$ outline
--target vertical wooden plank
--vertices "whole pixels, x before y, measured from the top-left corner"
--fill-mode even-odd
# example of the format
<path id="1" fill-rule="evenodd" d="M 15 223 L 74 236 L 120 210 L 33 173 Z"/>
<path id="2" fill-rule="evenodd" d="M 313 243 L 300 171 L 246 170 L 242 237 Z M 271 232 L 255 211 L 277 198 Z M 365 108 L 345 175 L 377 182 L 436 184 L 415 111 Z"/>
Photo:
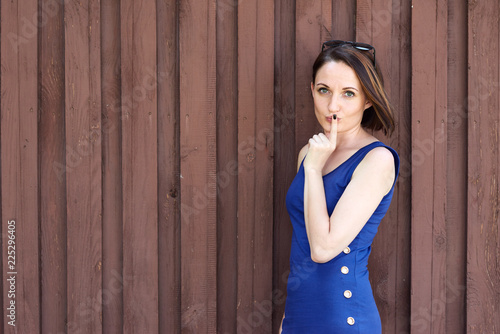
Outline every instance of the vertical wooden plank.
<path id="1" fill-rule="evenodd" d="M 40 66 L 40 112 L 39 135 L 39 151 L 44 153 L 39 155 L 40 171 L 40 201 L 41 287 L 41 329 L 43 333 L 61 333 L 66 331 L 67 297 L 67 279 L 66 275 L 67 261 L 66 243 L 67 238 L 66 217 L 66 171 L 70 172 L 78 161 L 72 157 L 66 161 L 65 143 L 64 50 L 64 10 L 62 5 L 54 5 L 50 0 L 42 0 L 40 4 L 43 17 L 47 19 L 46 24 L 40 26 L 39 62 Z"/>
<path id="2" fill-rule="evenodd" d="M 123 273 L 124 333 L 156 333 L 158 329 L 158 210 L 157 198 L 158 194 L 157 181 L 157 129 L 156 40 L 156 2 L 148 1 L 121 1 L 121 51 L 122 89 L 122 162 L 123 193 Z"/>
<path id="3" fill-rule="evenodd" d="M 448 20 L 448 0 L 437 1 L 436 16 L 436 31 L 435 35 L 436 51 L 436 67 L 439 71 L 433 70 L 435 83 L 435 87 L 434 135 L 433 142 L 434 150 L 433 154 L 434 164 L 433 217 L 433 233 L 432 278 L 432 298 L 431 305 L 432 333 L 446 333 L 446 310 L 447 306 L 446 289 L 446 283 L 448 278 L 446 270 L 447 248 L 447 240 L 446 217 L 447 209 L 446 204 L 447 190 L 446 185 L 447 159 L 447 81 L 448 81 L 446 68 L 448 63 L 447 42 Z M 421 143 L 415 141 L 415 145 L 421 145 L 420 150 L 427 146 L 428 140 Z"/>
<path id="4" fill-rule="evenodd" d="M 115 0 L 102 2 L 101 8 L 102 26 L 101 31 L 102 41 L 101 45 L 102 83 L 102 154 L 103 158 L 102 165 L 102 234 L 103 242 L 102 255 L 103 259 L 102 278 L 102 327 L 104 333 L 123 333 L 123 278 L 122 274 L 123 262 L 123 253 L 122 244 L 123 240 L 122 215 L 123 206 L 122 199 L 122 179 L 120 145 L 120 129 L 121 125 L 120 116 L 121 87 L 120 74 L 120 1 Z"/>
<path id="5" fill-rule="evenodd" d="M 500 277 L 498 273 L 500 239 L 498 214 L 499 210 L 499 135 L 499 70 L 499 24 L 498 19 L 500 12 L 498 1 L 470 1 L 468 15 L 469 25 L 468 36 L 469 40 L 468 49 L 469 61 L 468 84 L 468 158 L 467 267 L 467 333 L 495 333 L 500 327 L 500 320 L 498 316 L 499 303 Z"/>
<path id="6" fill-rule="evenodd" d="M 274 90 L 274 77 L 273 73 L 274 59 L 274 0 L 260 0 L 257 4 L 255 27 L 255 34 L 257 39 L 255 73 L 256 80 L 255 93 L 255 136 L 255 159 L 254 163 L 255 173 L 255 195 L 254 250 L 253 258 L 254 292 L 253 300 L 254 306 L 254 325 L 257 333 L 268 333 L 272 331 L 272 248 L 273 188 L 274 124 L 273 120 Z M 239 183 L 251 181 L 239 179 Z M 244 116 L 245 109 L 240 105 Z"/>
<path id="7" fill-rule="evenodd" d="M 357 2 L 349 0 L 340 0 L 336 1 L 332 1 L 331 5 L 332 7 L 331 32 L 330 37 L 327 33 L 322 41 L 325 41 L 329 39 L 335 39 L 342 40 L 351 41 L 355 40 L 356 26 L 356 8 Z"/>
<path id="8" fill-rule="evenodd" d="M 238 40 L 245 43 L 238 43 L 238 165 L 239 169 L 238 178 L 238 309 L 237 314 L 238 324 L 237 333 L 251 332 L 266 333 L 271 332 L 272 318 L 272 224 L 272 195 L 273 114 L 273 85 L 274 5 L 272 1 L 262 0 L 254 2 L 241 2 L 238 7 Z"/>
<path id="9" fill-rule="evenodd" d="M 436 24 L 435 20 L 429 21 L 428 13 L 436 13 L 436 4 L 428 3 L 413 4 L 412 15 L 412 78 L 412 196 L 412 255 L 411 259 L 412 269 L 411 286 L 412 290 L 411 309 L 412 314 L 411 323 L 411 331 L 418 333 L 432 333 L 430 318 L 422 318 L 422 314 L 427 316 L 431 310 L 429 308 L 432 301 L 432 238 L 433 228 L 432 224 L 434 176 L 432 158 L 421 153 L 417 155 L 413 152 L 418 149 L 415 145 L 416 140 L 420 141 L 427 138 L 434 126 L 435 90 L 434 74 L 429 73 L 429 69 L 436 68 L 435 57 L 436 53 L 435 46 L 435 34 Z"/>
<path id="10" fill-rule="evenodd" d="M 181 333 L 181 285 L 180 266 L 181 262 L 180 253 L 180 228 L 179 201 L 180 189 L 179 168 L 180 164 L 179 139 L 179 99 L 178 18 L 179 13 L 176 0 L 157 2 L 158 70 L 157 82 L 158 88 L 158 120 L 158 182 L 159 210 L 158 214 L 159 252 L 159 310 L 160 317 L 159 326 L 159 333 Z"/>
<path id="11" fill-rule="evenodd" d="M 185 1 L 180 3 L 179 32 L 180 90 L 180 115 L 181 229 L 181 292 L 182 328 L 188 333 L 216 332 L 216 258 L 216 106 L 215 92 L 216 82 L 215 59 L 216 55 L 215 14 L 215 0 L 201 2 Z"/>
<path id="12" fill-rule="evenodd" d="M 446 311 L 446 295 L 440 295 L 446 288 L 446 177 L 446 122 L 447 82 L 446 71 L 436 71 L 446 67 L 447 55 L 446 42 L 447 20 L 447 1 L 440 1 L 436 3 L 413 4 L 412 29 L 412 57 L 413 75 L 412 94 L 413 98 L 412 123 L 412 268 L 412 312 L 411 325 L 412 331 L 423 333 L 444 332 Z M 435 20 L 429 21 L 429 12 L 436 13 Z"/>
<path id="13" fill-rule="evenodd" d="M 274 66 L 275 86 L 275 92 L 274 139 L 276 155 L 274 157 L 274 190 L 273 205 L 274 209 L 273 258 L 273 303 L 274 307 L 273 318 L 273 333 L 277 333 L 283 316 L 285 305 L 287 281 L 289 270 L 289 258 L 292 233 L 292 228 L 286 208 L 285 201 L 288 188 L 296 173 L 295 161 L 297 160 L 296 147 L 290 143 L 296 143 L 295 132 L 295 32 L 295 1 L 280 0 L 275 2 L 275 62 Z"/>
<path id="14" fill-rule="evenodd" d="M 22 6 L 15 2 L 1 1 L 1 8 L 1 77 L 1 152 L 2 228 L 3 314 L 3 333 L 36 332 L 40 330 L 39 288 L 38 195 L 38 172 L 37 168 L 38 146 L 37 128 L 38 116 L 38 69 L 37 52 L 38 32 L 36 28 L 38 21 L 38 5 L 35 0 L 24 2 Z"/>
<path id="15" fill-rule="evenodd" d="M 411 2 L 392 1 L 393 22 L 393 30 L 397 32 L 392 39 L 391 54 L 399 54 L 399 58 L 393 57 L 387 70 L 393 73 L 386 82 L 391 92 L 390 96 L 395 112 L 396 132 L 388 143 L 396 149 L 400 157 L 400 173 L 397 183 L 396 191 L 389 214 L 384 225 L 385 230 L 381 230 L 381 235 L 390 236 L 386 231 L 392 228 L 397 229 L 397 235 L 395 239 L 390 239 L 391 243 L 395 243 L 393 250 L 388 254 L 394 254 L 395 261 L 391 263 L 396 269 L 390 288 L 394 287 L 395 293 L 394 297 L 395 325 L 395 333 L 410 332 L 410 311 L 411 300 L 410 293 L 411 271 L 411 163 L 411 51 L 410 43 L 411 39 Z M 388 240 L 380 238 L 375 246 L 378 246 Z M 384 248 L 380 247 L 378 253 L 386 257 Z M 405 175 L 402 171 L 403 161 L 407 168 Z"/>
<path id="16" fill-rule="evenodd" d="M 411 161 L 410 154 L 410 70 L 409 26 L 410 8 L 409 4 L 394 1 L 367 0 L 369 1 L 358 1 L 356 40 L 374 45 L 377 55 L 377 65 L 382 72 L 385 84 L 385 88 L 394 107 L 394 115 L 397 126 L 392 138 L 385 137 L 382 133 L 376 133 L 377 137 L 397 150 L 403 165 L 408 169 Z M 380 226 L 378 234 L 374 241 L 369 265 L 370 275 L 374 294 L 382 321 L 383 330 L 397 333 L 409 331 L 409 311 L 410 237 L 410 173 L 401 173 L 396 187 L 391 206 Z"/>
<path id="17" fill-rule="evenodd" d="M 217 266 L 217 332 L 225 334 L 230 333 L 237 333 L 237 251 L 237 211 L 238 207 L 237 168 L 237 152 L 238 142 L 237 138 L 238 124 L 237 86 L 238 82 L 237 37 L 237 0 L 217 1 L 217 38 L 217 54 L 216 61 L 217 75 L 216 79 L 217 85 L 217 169 L 218 173 L 217 184 L 218 195 L 217 200 L 217 247 L 218 251 Z"/>
<path id="18" fill-rule="evenodd" d="M 449 1 L 448 6 L 448 101 L 447 158 L 448 162 L 447 173 L 447 249 L 446 316 L 446 333 L 466 333 L 466 326 L 465 299 L 467 251 L 467 119 L 467 52 L 467 3 Z"/>
<path id="19" fill-rule="evenodd" d="M 66 160 L 74 162 L 74 168 L 66 171 L 67 193 L 67 205 L 68 289 L 68 331 L 72 332 L 77 330 L 85 332 L 101 333 L 102 329 L 101 319 L 102 301 L 100 293 L 102 288 L 102 220 L 101 136 L 100 132 L 101 126 L 100 15 L 100 6 L 97 0 L 78 3 L 68 3 L 64 5 L 65 28 L 65 63 L 66 141 L 67 145 Z"/>

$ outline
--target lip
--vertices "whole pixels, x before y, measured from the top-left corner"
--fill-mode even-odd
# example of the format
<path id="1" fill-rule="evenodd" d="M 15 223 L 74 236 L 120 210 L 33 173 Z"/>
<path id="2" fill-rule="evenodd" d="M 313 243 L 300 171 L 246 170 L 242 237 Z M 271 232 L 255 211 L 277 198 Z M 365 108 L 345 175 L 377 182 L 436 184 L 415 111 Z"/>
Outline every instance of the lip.
<path id="1" fill-rule="evenodd" d="M 332 118 L 334 117 L 330 116 L 327 116 L 326 119 L 327 122 L 331 123 L 332 122 Z M 337 122 L 341 120 L 339 119 L 341 118 L 337 117 Z"/>

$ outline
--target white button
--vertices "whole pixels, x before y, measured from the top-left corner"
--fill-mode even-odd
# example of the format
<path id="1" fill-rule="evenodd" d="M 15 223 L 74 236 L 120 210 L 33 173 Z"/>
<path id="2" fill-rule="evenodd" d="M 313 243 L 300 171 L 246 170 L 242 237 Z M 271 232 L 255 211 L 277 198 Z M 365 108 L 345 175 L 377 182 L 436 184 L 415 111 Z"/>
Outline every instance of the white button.
<path id="1" fill-rule="evenodd" d="M 346 254 L 349 254 L 351 251 L 349 247 L 347 247 L 342 251 Z"/>
<path id="2" fill-rule="evenodd" d="M 352 297 L 352 292 L 349 290 L 345 290 L 344 293 L 344 297 L 348 299 Z"/>
<path id="3" fill-rule="evenodd" d="M 348 274 L 349 270 L 347 266 L 343 266 L 341 269 L 341 272 L 344 274 Z"/>
<path id="4" fill-rule="evenodd" d="M 347 323 L 352 326 L 353 324 L 354 326 L 355 321 L 353 317 L 348 317 L 347 319 Z"/>

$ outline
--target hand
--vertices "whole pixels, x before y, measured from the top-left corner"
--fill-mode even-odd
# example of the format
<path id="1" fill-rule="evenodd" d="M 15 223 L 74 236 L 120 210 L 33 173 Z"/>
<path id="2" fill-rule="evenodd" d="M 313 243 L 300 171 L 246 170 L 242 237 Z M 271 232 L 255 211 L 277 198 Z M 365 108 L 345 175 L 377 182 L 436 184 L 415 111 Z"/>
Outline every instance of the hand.
<path id="1" fill-rule="evenodd" d="M 323 168 L 331 154 L 335 151 L 336 147 L 338 121 L 335 113 L 332 116 L 331 129 L 330 127 L 329 137 L 322 133 L 315 135 L 309 139 L 309 143 L 308 152 L 305 160 L 304 161 L 304 169 L 313 169 L 322 172 Z"/>

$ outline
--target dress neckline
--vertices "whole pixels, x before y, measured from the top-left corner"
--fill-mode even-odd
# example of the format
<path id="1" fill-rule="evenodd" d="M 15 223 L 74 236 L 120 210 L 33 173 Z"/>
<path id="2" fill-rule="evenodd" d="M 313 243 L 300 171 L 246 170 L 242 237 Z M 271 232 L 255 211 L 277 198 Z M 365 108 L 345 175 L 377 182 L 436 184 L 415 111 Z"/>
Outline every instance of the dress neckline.
<path id="1" fill-rule="evenodd" d="M 322 176 L 323 178 L 326 177 L 331 174 L 345 164 L 356 156 L 364 149 L 376 143 L 381 143 L 381 142 L 377 140 L 362 147 L 355 151 L 350 157 L 345 160 L 339 165 L 331 171 Z"/>

